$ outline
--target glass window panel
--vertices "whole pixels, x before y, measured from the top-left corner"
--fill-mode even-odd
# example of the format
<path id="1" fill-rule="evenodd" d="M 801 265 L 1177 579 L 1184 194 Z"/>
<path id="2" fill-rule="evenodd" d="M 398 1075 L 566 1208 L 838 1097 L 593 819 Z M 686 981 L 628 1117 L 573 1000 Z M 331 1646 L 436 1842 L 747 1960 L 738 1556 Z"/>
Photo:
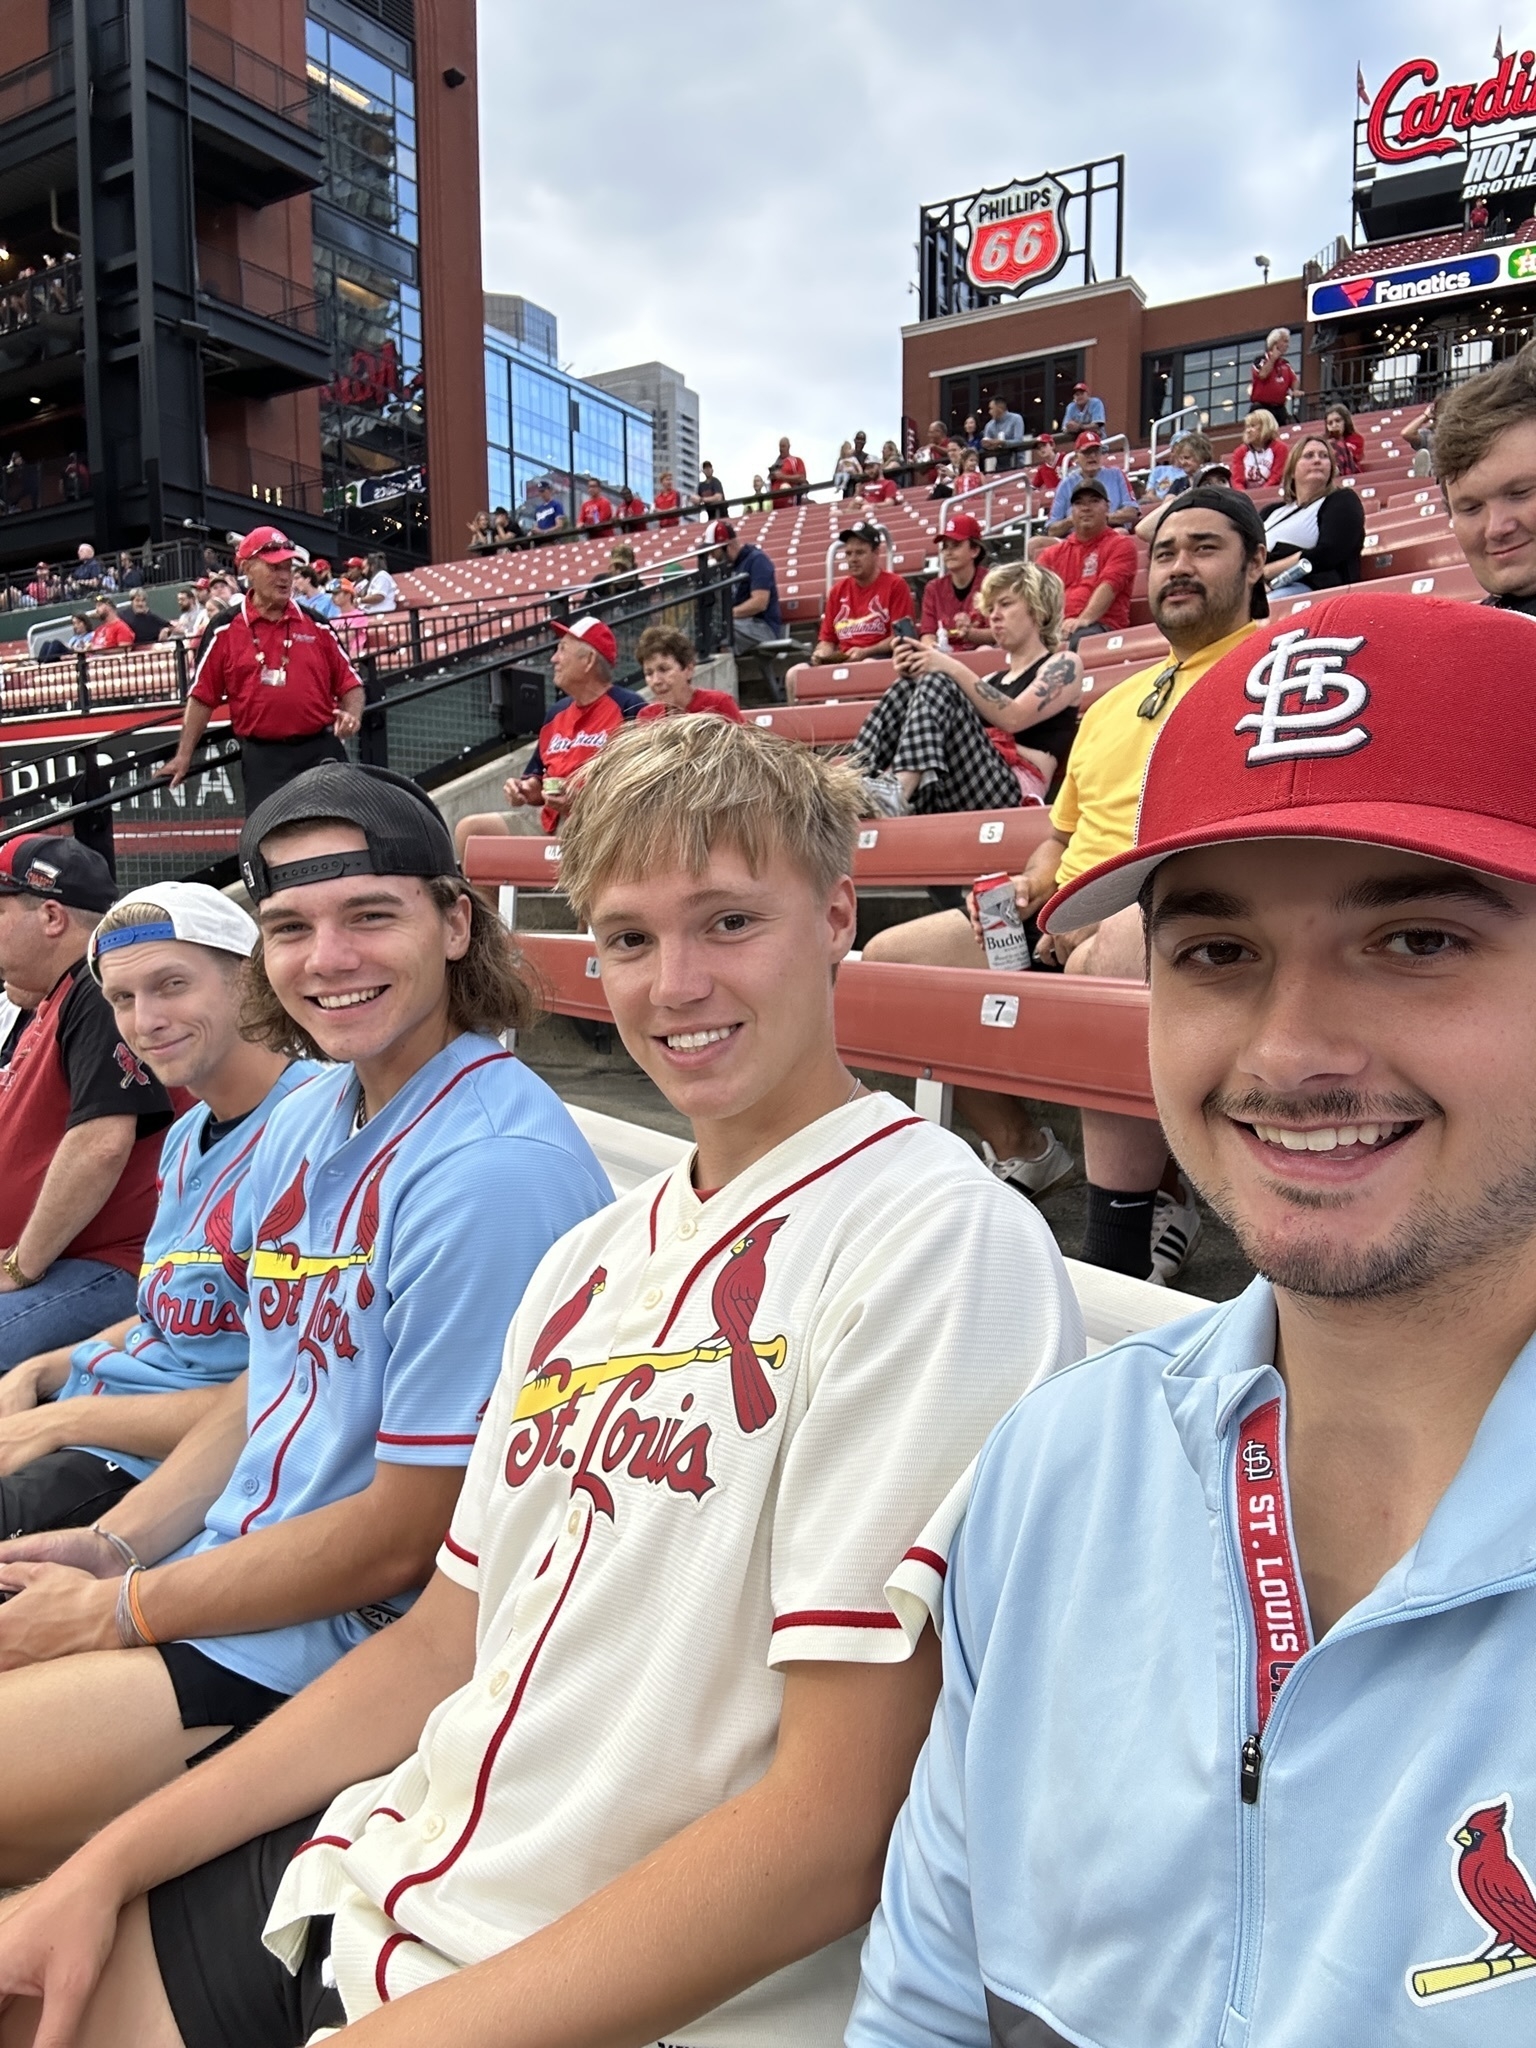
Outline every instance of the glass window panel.
<path id="1" fill-rule="evenodd" d="M 414 119 L 402 114 L 397 114 L 395 128 L 398 141 L 404 147 L 414 148 L 416 144 L 416 125 Z"/>
<path id="2" fill-rule="evenodd" d="M 323 26 L 311 19 L 306 19 L 306 55 L 324 65 L 328 65 L 326 31 Z"/>
<path id="3" fill-rule="evenodd" d="M 395 229 L 400 238 L 414 246 L 419 242 L 418 216 L 414 213 L 401 213 L 398 218 Z"/>
<path id="4" fill-rule="evenodd" d="M 491 449 L 488 459 L 488 486 L 492 506 L 511 508 L 513 501 L 513 476 L 510 456 L 496 449 Z"/>
<path id="5" fill-rule="evenodd" d="M 417 172 L 417 163 L 415 151 L 409 147 L 397 146 L 395 157 L 397 175 L 403 179 L 415 179 Z"/>
<path id="6" fill-rule="evenodd" d="M 395 101 L 396 74 L 384 63 L 333 31 L 330 37 L 330 68 L 353 84 L 361 87 L 378 102 L 381 111 L 390 109 Z M 413 106 L 406 111 L 414 112 Z"/>
<path id="7" fill-rule="evenodd" d="M 401 113 L 413 118 L 416 110 L 415 105 L 414 86 L 411 80 L 399 74 L 395 74 L 395 103 Z"/>

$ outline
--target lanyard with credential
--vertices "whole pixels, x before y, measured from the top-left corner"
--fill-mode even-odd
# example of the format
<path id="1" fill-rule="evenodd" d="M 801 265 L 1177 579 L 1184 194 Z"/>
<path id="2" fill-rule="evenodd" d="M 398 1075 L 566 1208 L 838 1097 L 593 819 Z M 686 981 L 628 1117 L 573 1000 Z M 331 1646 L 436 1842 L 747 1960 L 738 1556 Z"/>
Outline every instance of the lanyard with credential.
<path id="1" fill-rule="evenodd" d="M 247 600 L 240 609 L 257 662 L 260 684 L 279 688 L 286 684 L 292 644 L 291 611 L 284 615 L 284 635 L 281 667 L 274 669 L 268 665 L 254 630 Z"/>
<path id="2" fill-rule="evenodd" d="M 1277 1397 L 1256 1409 L 1240 1426 L 1236 1453 L 1235 1490 L 1238 1540 L 1253 1623 L 1257 1732 L 1244 1745 L 1242 1783 L 1244 1799 L 1257 1798 L 1260 1739 L 1281 1686 L 1300 1657 L 1311 1647 L 1310 1624 L 1296 1563 L 1283 1479 L 1281 1443 L 1281 1403 Z"/>

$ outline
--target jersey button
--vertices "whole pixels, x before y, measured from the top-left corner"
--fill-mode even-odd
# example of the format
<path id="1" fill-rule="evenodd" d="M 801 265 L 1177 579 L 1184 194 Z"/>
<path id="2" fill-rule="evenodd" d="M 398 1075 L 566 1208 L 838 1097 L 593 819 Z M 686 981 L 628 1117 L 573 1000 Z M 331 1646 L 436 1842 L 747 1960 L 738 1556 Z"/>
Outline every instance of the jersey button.
<path id="1" fill-rule="evenodd" d="M 429 1814 L 422 1819 L 421 1828 L 423 1838 L 429 1841 L 437 1839 L 444 1831 L 446 1823 L 442 1816 L 435 1814 Z"/>
<path id="2" fill-rule="evenodd" d="M 698 1225 L 694 1220 L 687 1219 L 679 1224 L 678 1234 L 681 1239 L 689 1239 L 697 1233 Z"/>
<path id="3" fill-rule="evenodd" d="M 647 1289 L 641 1298 L 642 1306 L 647 1309 L 652 1309 L 658 1306 L 664 1297 L 661 1289 L 657 1287 L 652 1287 Z"/>
<path id="4" fill-rule="evenodd" d="M 491 1677 L 488 1684 L 489 1693 L 493 1697 L 499 1696 L 506 1687 L 509 1681 L 509 1673 L 505 1670 L 498 1670 Z"/>
<path id="5" fill-rule="evenodd" d="M 249 1496 L 255 1495 L 259 1489 L 259 1479 L 252 1474 L 241 1481 L 241 1491 Z"/>
<path id="6" fill-rule="evenodd" d="M 568 1518 L 567 1525 L 568 1533 L 574 1536 L 579 1532 L 581 1525 L 581 1514 L 579 1509 L 573 1509 Z"/>

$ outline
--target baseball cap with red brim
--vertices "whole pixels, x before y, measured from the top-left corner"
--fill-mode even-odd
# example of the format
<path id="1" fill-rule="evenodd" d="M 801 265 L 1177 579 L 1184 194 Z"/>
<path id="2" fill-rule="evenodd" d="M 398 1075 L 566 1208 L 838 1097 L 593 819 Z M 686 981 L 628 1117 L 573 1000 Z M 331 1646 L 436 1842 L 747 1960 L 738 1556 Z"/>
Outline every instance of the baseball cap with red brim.
<path id="1" fill-rule="evenodd" d="M 577 639 L 589 647 L 603 659 L 610 667 L 616 665 L 618 652 L 615 636 L 607 624 L 593 615 L 587 615 L 569 624 L 557 620 L 551 622 L 556 635 Z"/>
<path id="2" fill-rule="evenodd" d="M 0 844 L 0 894 L 33 896 L 90 912 L 104 913 L 117 899 L 117 888 L 111 871 L 102 855 L 77 839 L 45 835 L 23 835 Z"/>
<path id="3" fill-rule="evenodd" d="M 1074 448 L 1081 451 L 1086 448 L 1102 446 L 1102 438 L 1098 433 L 1091 430 L 1085 430 L 1076 437 Z"/>
<path id="4" fill-rule="evenodd" d="M 275 564 L 295 559 L 299 551 L 282 531 L 272 526 L 264 526 L 254 529 L 243 537 L 236 547 L 234 559 L 237 566 L 256 557 Z"/>
<path id="5" fill-rule="evenodd" d="M 1327 839 L 1387 847 L 1536 885 L 1536 722 L 1528 716 L 1535 649 L 1532 621 L 1518 614 L 1445 600 L 1354 591 L 1325 598 L 1246 639 L 1202 675 L 1169 715 L 1148 759 L 1132 848 L 1078 876 L 1049 900 L 1039 917 L 1042 930 L 1069 930 L 1099 921 L 1135 903 L 1147 879 L 1164 861 L 1181 852 L 1238 842 Z M 1457 692 L 1456 744 L 1441 746 L 1448 689 Z"/>

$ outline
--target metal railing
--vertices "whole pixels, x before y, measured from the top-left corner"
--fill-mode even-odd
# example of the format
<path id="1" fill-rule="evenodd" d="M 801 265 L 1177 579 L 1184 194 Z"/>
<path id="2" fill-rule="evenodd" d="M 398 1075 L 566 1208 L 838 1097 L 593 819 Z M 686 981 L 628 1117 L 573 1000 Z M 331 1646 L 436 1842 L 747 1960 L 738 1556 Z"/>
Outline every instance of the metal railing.
<path id="1" fill-rule="evenodd" d="M 219 884 L 234 877 L 234 851 L 245 809 L 237 743 L 226 727 L 211 727 L 183 786 L 168 791 L 160 773 L 176 748 L 162 714 L 138 725 L 85 741 L 77 734 L 27 764 L 26 783 L 0 802 L 0 842 L 27 831 L 68 829 L 107 857 L 123 887 L 191 876 Z M 555 638 L 550 623 L 562 606 L 504 608 L 521 616 L 500 633 L 480 637 L 391 674 L 384 672 L 389 655 L 409 651 L 413 621 L 397 621 L 403 637 L 358 658 L 367 698 L 361 733 L 347 747 L 352 758 L 406 773 L 432 788 L 537 732 L 548 712 Z M 689 630 L 702 656 L 729 642 L 732 571 L 724 565 L 606 603 L 603 611 L 619 642 L 618 677 L 626 679 L 639 634 L 648 623 L 663 622 Z"/>
<path id="2" fill-rule="evenodd" d="M 72 254 L 40 271 L 0 282 L 0 343 L 7 337 L 36 328 L 52 316 L 77 316 L 82 310 L 83 288 L 79 257 Z"/>
<path id="3" fill-rule="evenodd" d="M 1201 409 L 1197 404 L 1188 404 L 1152 422 L 1149 438 L 1149 470 L 1158 467 L 1158 450 L 1161 431 L 1166 428 L 1169 445 L 1187 431 L 1200 431 L 1203 425 Z"/>
<path id="4" fill-rule="evenodd" d="M 198 243 L 199 294 L 212 301 L 237 307 L 245 312 L 316 338 L 321 338 L 321 308 L 313 286 L 272 271 L 225 250 Z"/>
<path id="5" fill-rule="evenodd" d="M 67 44 L 28 63 L 0 75 L 0 126 L 68 92 L 73 82 L 73 45 Z"/>
<path id="6" fill-rule="evenodd" d="M 189 60 L 192 68 L 298 126 L 308 127 L 309 93 L 308 82 L 192 15 L 188 16 Z"/>
<path id="7" fill-rule="evenodd" d="M 63 504 L 83 502 L 92 496 L 91 472 L 83 457 L 77 454 L 30 459 L 13 449 L 0 460 L 0 521 L 18 514 L 33 513 Z"/>
<path id="8" fill-rule="evenodd" d="M 78 554 L 61 561 L 45 562 L 0 573 L 0 613 L 30 613 L 49 606 L 70 604 L 122 589 L 122 555 L 98 557 L 92 574 L 77 576 Z M 123 551 L 149 584 L 191 583 L 202 576 L 228 567 L 232 553 L 227 544 L 185 538 Z M 83 495 L 89 496 L 88 480 Z M 0 542 L 5 535 L 0 524 Z"/>

